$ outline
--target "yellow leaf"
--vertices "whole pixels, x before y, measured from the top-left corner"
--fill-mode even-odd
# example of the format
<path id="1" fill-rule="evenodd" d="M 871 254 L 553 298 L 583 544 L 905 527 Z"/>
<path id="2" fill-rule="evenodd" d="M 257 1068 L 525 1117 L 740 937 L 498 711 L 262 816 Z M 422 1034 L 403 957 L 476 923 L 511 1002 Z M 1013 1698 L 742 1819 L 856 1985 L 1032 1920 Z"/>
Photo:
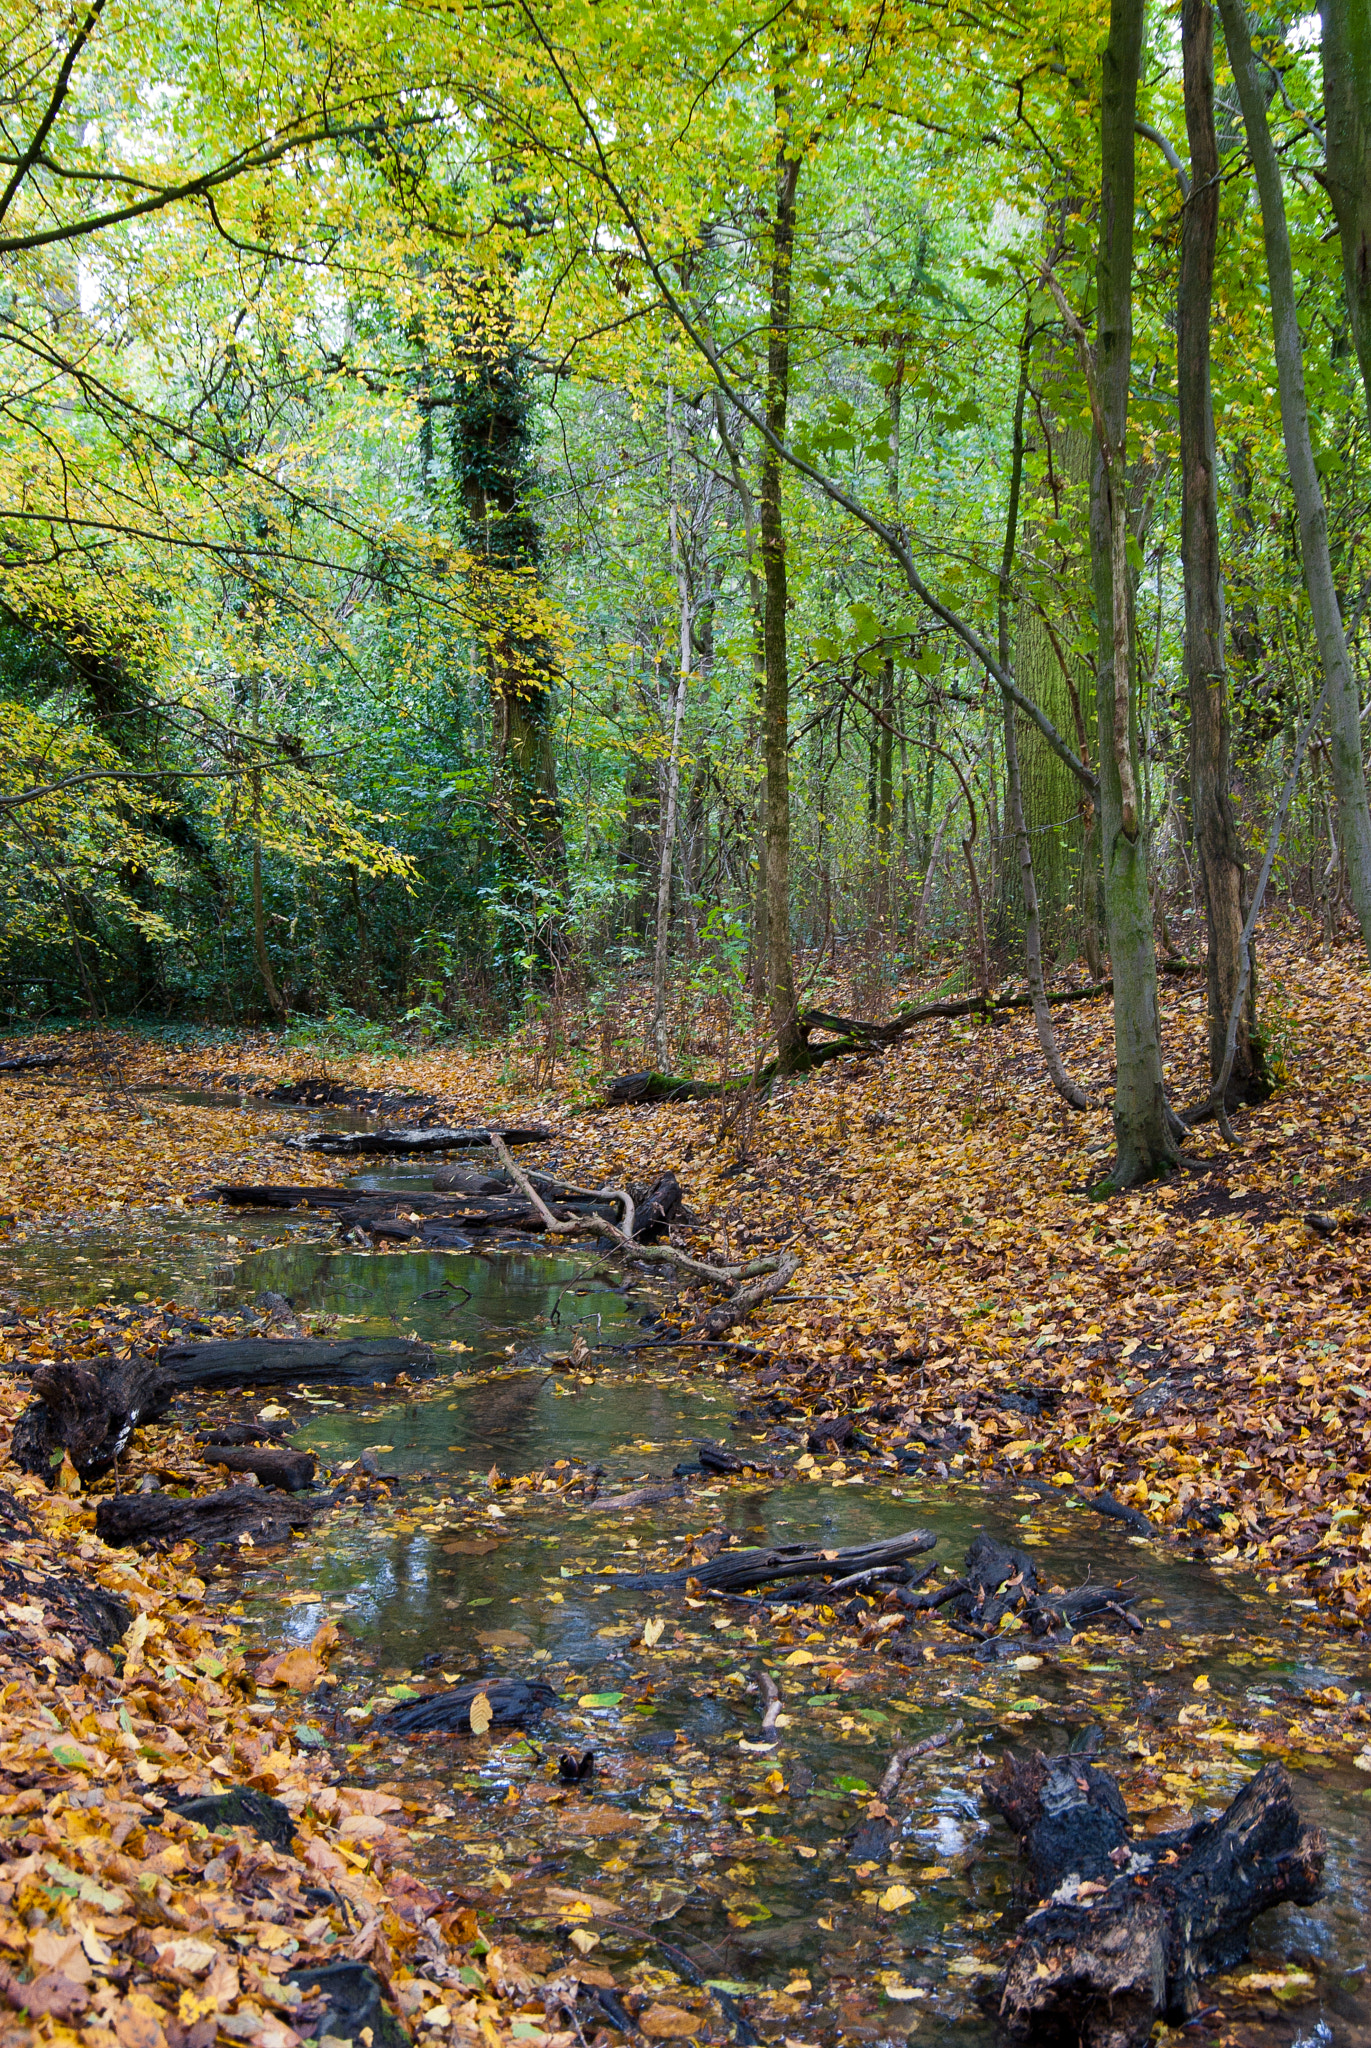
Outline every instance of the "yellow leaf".
<path id="1" fill-rule="evenodd" d="M 881 1911 L 890 1912 L 899 1910 L 915 1901 L 916 1894 L 906 1886 L 897 1883 L 890 1886 L 880 1894 L 877 1902 Z"/>
<path id="2" fill-rule="evenodd" d="M 570 1932 L 570 1942 L 583 1955 L 587 1955 L 599 1944 L 601 1937 L 592 1931 L 577 1927 Z"/>
<path id="3" fill-rule="evenodd" d="M 483 1691 L 473 1697 L 469 1710 L 469 1722 L 473 1734 L 480 1735 L 486 1734 L 492 1725 L 493 1711 L 489 1698 Z"/>
<path id="4" fill-rule="evenodd" d="M 645 1622 L 642 1632 L 642 1641 L 645 1647 L 650 1648 L 655 1647 L 661 1637 L 665 1625 L 662 1619 L 652 1619 Z"/>

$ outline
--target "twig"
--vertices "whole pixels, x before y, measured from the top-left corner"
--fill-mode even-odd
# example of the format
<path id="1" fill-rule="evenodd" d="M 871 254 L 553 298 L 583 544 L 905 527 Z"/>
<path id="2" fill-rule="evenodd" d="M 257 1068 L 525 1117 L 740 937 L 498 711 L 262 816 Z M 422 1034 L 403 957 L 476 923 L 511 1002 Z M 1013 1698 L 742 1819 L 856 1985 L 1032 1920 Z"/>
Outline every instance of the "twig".
<path id="1" fill-rule="evenodd" d="M 892 1798 L 898 1789 L 902 1775 L 910 1762 L 951 1742 L 963 1729 L 964 1721 L 958 1718 L 942 1730 L 914 1744 L 903 1747 L 893 1754 L 880 1783 L 877 1796 L 883 1802 Z"/>

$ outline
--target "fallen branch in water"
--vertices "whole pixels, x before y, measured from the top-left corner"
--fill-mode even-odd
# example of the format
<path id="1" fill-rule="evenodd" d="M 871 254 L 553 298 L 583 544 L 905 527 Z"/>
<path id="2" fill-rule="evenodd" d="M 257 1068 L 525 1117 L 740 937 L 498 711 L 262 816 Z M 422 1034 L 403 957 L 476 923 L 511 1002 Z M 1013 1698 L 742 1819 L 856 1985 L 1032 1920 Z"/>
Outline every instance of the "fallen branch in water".
<path id="1" fill-rule="evenodd" d="M 792 1277 L 800 1262 L 794 1255 L 773 1254 L 737 1265 L 713 1265 L 687 1254 L 669 1243 L 646 1245 L 633 1238 L 634 1212 L 632 1199 L 624 1188 L 599 1191 L 604 1198 L 616 1197 L 623 1206 L 622 1223 L 604 1217 L 558 1216 L 526 1173 L 516 1163 L 500 1132 L 490 1131 L 487 1138 L 500 1163 L 539 1215 L 547 1232 L 554 1235 L 608 1237 L 619 1250 L 636 1259 L 666 1265 L 716 1284 L 733 1285 L 759 1274 L 776 1275 L 792 1259 L 787 1278 Z"/>

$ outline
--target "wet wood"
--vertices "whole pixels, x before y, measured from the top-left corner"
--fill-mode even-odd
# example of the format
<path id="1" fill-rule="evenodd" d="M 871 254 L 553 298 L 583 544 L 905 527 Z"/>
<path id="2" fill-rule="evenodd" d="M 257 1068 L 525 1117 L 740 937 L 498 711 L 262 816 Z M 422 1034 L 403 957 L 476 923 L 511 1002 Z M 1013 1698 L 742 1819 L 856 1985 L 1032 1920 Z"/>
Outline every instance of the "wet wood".
<path id="1" fill-rule="evenodd" d="M 1029 2043 L 1070 2040 L 1088 2048 L 1143 2048 L 1158 2018 L 1179 2022 L 1191 2017 L 1203 2003 L 1199 1980 L 1209 1971 L 1231 1967 L 1246 1956 L 1252 1919 L 1278 1903 L 1311 1904 L 1321 1893 L 1325 1850 L 1322 1834 L 1303 1825 L 1289 1776 L 1280 1764 L 1268 1764 L 1239 1794 L 1222 1816 L 1177 1833 L 1133 1841 L 1122 1796 L 1112 1777 L 1081 1757 L 1008 1759 L 984 1787 L 988 1802 L 1017 1833 L 1040 1905 L 1021 1929 L 999 2000 L 1000 2023 L 1010 2042 Z"/>
<path id="2" fill-rule="evenodd" d="M 318 1152 L 332 1156 L 358 1156 L 418 1154 L 485 1147 L 489 1144 L 492 1130 L 416 1125 L 384 1127 L 372 1132 L 300 1133 L 281 1141 L 291 1150 Z M 523 1145 L 547 1142 L 554 1134 L 547 1126 L 519 1127 L 493 1127 L 507 1145 Z"/>
<path id="3" fill-rule="evenodd" d="M 35 1368 L 30 1381 L 35 1397 L 15 1421 L 9 1455 L 20 1468 L 53 1484 L 66 1453 L 84 1483 L 109 1472 L 137 1427 L 167 1414 L 176 1390 L 176 1381 L 146 1358 L 133 1356 L 125 1360 L 52 1362 Z"/>
<path id="4" fill-rule="evenodd" d="M 68 1056 L 60 1053 L 45 1053 L 7 1057 L 0 1060 L 0 1073 L 17 1073 L 48 1070 L 60 1065 L 70 1063 Z"/>
<path id="5" fill-rule="evenodd" d="M 623 1512 L 685 1498 L 685 1486 L 678 1480 L 674 1483 L 649 1484 L 626 1493 L 593 1500 L 585 1504 L 595 1513 Z"/>
<path id="6" fill-rule="evenodd" d="M 691 1580 L 707 1590 L 742 1593 L 755 1586 L 793 1578 L 841 1579 L 933 1549 L 938 1539 L 934 1531 L 916 1529 L 875 1543 L 844 1548 L 819 1549 L 801 1544 L 741 1550 L 722 1549 L 714 1556 L 671 1573 L 638 1574 L 619 1581 L 633 1587 L 685 1586 Z"/>
<path id="7" fill-rule="evenodd" d="M 431 1733 L 472 1734 L 470 1712 L 474 1700 L 484 1696 L 490 1707 L 492 1727 L 523 1726 L 557 1703 L 559 1695 L 546 1683 L 516 1679 L 471 1682 L 393 1709 L 374 1724 L 387 1735 Z"/>
<path id="8" fill-rule="evenodd" d="M 428 1345 L 397 1339 L 326 1341 L 288 1338 L 249 1338 L 164 1346 L 158 1359 L 178 1390 L 230 1390 L 294 1384 L 325 1385 L 368 1385 L 393 1383 L 401 1374 L 426 1373 L 434 1368 L 434 1353 Z"/>
<path id="9" fill-rule="evenodd" d="M 257 1545 L 286 1541 L 294 1529 L 308 1525 L 313 1510 L 302 1502 L 288 1501 L 259 1487 L 239 1486 L 202 1496 L 181 1500 L 165 1494 L 130 1494 L 101 1499 L 96 1507 L 95 1534 L 114 1548 L 145 1544 L 169 1545 L 187 1539 L 202 1545 L 236 1543 L 247 1533 Z"/>
<path id="10" fill-rule="evenodd" d="M 313 1454 L 282 1447 L 253 1448 L 210 1445 L 203 1452 L 206 1463 L 222 1467 L 233 1473 L 252 1473 L 261 1485 L 285 1492 L 303 1491 L 313 1484 L 318 1463 Z"/>

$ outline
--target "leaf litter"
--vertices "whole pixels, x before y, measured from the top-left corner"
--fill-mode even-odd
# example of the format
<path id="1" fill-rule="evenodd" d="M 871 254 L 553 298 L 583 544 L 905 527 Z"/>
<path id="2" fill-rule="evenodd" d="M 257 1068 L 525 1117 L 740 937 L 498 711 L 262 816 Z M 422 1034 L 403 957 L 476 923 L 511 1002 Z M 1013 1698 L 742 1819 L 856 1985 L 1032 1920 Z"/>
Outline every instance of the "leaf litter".
<path id="1" fill-rule="evenodd" d="M 1017 1488 L 1023 1543 L 1050 1563 L 1104 1489 L 1160 1532 L 1134 1539 L 1141 1585 L 1195 1554 L 1232 1582 L 1242 1625 L 1213 1630 L 1186 1614 L 1144 1610 L 1145 1635 L 1086 1627 L 1044 1649 L 1011 1609 L 987 1646 L 929 1615 L 910 1620 L 878 1586 L 840 1603 L 625 1601 L 605 1577 L 615 1669 L 537 1667 L 561 1695 L 554 1735 L 594 1746 L 594 1776 L 568 1787 L 537 1731 L 387 1742 L 380 1707 L 433 1688 L 422 1670 L 379 1690 L 346 1626 L 248 1656 L 245 1621 L 206 1601 L 205 1560 L 187 1547 L 133 1562 L 94 1539 L 90 1495 L 16 1479 L 12 1511 L 30 1523 L 2 1544 L 0 1965 L 11 2030 L 98 2048 L 205 2048 L 216 2038 L 292 2048 L 312 2020 L 294 1966 L 346 1960 L 375 1970 L 389 2010 L 426 2039 L 587 2041 L 623 2019 L 646 2038 L 729 2039 L 736 1996 L 765 2039 L 895 2039 L 936 2020 L 973 2029 L 1013 1909 L 1012 1869 L 978 1837 L 976 1790 L 990 1745 L 1055 1741 L 1062 1720 L 1100 1728 L 1137 1826 L 1152 1833 L 1213 1810 L 1269 1755 L 1330 1784 L 1371 1772 L 1371 1727 L 1355 1650 L 1368 1599 L 1363 1208 L 1355 1192 L 1371 1163 L 1347 1081 L 1368 1021 L 1365 986 L 1339 962 L 1282 961 L 1300 1084 L 1244 1119 L 1244 1152 L 1168 1186 L 1090 1204 L 1096 1128 L 1052 1122 L 1017 1073 L 1033 1059 L 1021 1026 L 943 1034 L 789 1089 L 757 1108 L 745 1170 L 712 1143 L 707 1111 L 639 1108 L 579 1117 L 561 1136 L 588 1174 L 675 1160 L 706 1237 L 732 1254 L 790 1243 L 806 1255 L 793 1294 L 755 1316 L 726 1377 L 750 1378 L 739 1420 L 786 1483 L 822 1499 L 864 1485 L 934 1521 L 977 1478 Z M 275 1155 L 281 1115 L 201 1107 L 131 1135 L 125 1110 L 81 1112 L 79 1156 L 53 1145 L 82 1088 L 14 1082 L 10 1239 L 183 1197 L 203 1177 L 247 1178 Z M 574 1591 L 631 1540 L 635 1565 L 667 1569 L 706 1551 L 726 1485 L 605 1528 L 573 1463 L 442 1492 L 349 1476 L 329 1528 L 360 1520 L 368 1547 L 434 1533 L 480 1553 L 495 1510 L 540 1530 Z M 154 1343 L 198 1318 L 173 1302 L 36 1306 L 15 1294 L 0 1329 L 8 1365 Z M 1320 1970 L 1278 1956 L 1216 1981 L 1218 2011 L 1256 2041 L 1314 1997 Z M 922 1765 L 885 1859 L 849 1859 L 891 1751 L 955 1718 L 965 1732 Z M 234 1784 L 282 1801 L 295 1828 L 288 1848 L 181 1818 L 167 1803 Z M 117 1642 L 89 1647 L 68 1612 L 12 1574 L 100 1586 L 135 1612 Z M 162 1472 L 193 1492 L 221 1483 L 184 1430 L 143 1431 L 120 1483 Z M 406 1072 L 459 1110 L 491 1102 L 490 1067 L 434 1052 Z M 255 1591 L 278 1563 L 244 1553 L 231 1564 L 257 1631 L 280 1597 Z M 283 1568 L 296 1582 L 324 1572 L 334 1536 L 311 1533 Z M 485 1670 L 529 1661 L 528 1636 L 482 1632 Z M 720 1960 L 701 1984 L 661 1928 Z M 763 1741 L 761 1672 L 780 1684 L 783 1714 Z M 1079 1069 L 1108 1018 L 1073 1016 Z M 589 1371 L 645 1377 L 601 1352 Z M 1311 1656 L 1289 1623 L 1326 1632 Z M 724 1376 L 705 1351 L 696 1383 Z M 1166 996 L 1173 1028 L 1191 999 Z"/>

